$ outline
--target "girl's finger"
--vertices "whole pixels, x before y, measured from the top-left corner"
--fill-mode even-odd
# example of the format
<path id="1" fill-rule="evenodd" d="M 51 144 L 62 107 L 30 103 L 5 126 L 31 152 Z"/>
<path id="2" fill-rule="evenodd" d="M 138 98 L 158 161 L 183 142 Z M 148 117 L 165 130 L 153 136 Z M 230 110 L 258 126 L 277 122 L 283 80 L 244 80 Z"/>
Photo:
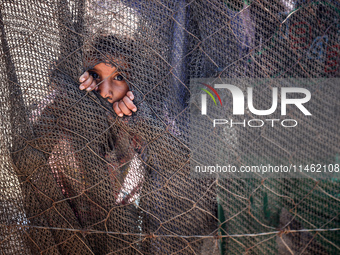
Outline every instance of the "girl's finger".
<path id="1" fill-rule="evenodd" d="M 85 90 L 90 91 L 91 91 L 97 88 L 97 84 L 95 80 L 94 79 L 90 86 Z"/>
<path id="2" fill-rule="evenodd" d="M 123 117 L 123 113 L 119 107 L 118 104 L 118 102 L 116 102 L 113 104 L 113 108 L 115 112 L 119 117 Z"/>
<path id="3" fill-rule="evenodd" d="M 79 82 L 82 83 L 89 78 L 90 74 L 89 76 L 89 71 L 88 73 L 87 71 L 83 73 L 79 78 Z"/>
<path id="4" fill-rule="evenodd" d="M 130 100 L 134 100 L 134 96 L 132 92 L 133 91 L 129 91 L 125 94 L 129 97 Z"/>
<path id="5" fill-rule="evenodd" d="M 123 99 L 123 101 L 128 109 L 133 111 L 134 112 L 138 111 L 137 110 L 137 108 L 132 101 L 128 96 L 125 96 Z"/>
<path id="6" fill-rule="evenodd" d="M 130 116 L 132 113 L 125 104 L 124 101 L 123 102 L 122 100 L 118 102 L 118 105 L 121 111 L 126 115 Z"/>
<path id="7" fill-rule="evenodd" d="M 93 81 L 93 77 L 91 76 L 89 76 L 87 80 L 80 85 L 79 89 L 82 90 L 86 89 L 91 85 Z"/>

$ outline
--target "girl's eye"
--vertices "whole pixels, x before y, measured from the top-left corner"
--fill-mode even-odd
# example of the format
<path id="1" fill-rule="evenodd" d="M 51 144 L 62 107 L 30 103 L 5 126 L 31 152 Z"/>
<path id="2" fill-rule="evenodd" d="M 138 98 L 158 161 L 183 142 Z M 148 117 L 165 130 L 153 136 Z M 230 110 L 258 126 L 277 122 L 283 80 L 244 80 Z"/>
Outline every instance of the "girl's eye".
<path id="1" fill-rule="evenodd" d="M 115 80 L 121 81 L 125 79 L 124 78 L 123 76 L 119 74 L 120 75 L 115 76 L 114 79 Z"/>
<path id="2" fill-rule="evenodd" d="M 100 78 L 98 74 L 94 72 L 91 72 L 90 70 L 89 74 L 95 79 L 96 79 Z"/>

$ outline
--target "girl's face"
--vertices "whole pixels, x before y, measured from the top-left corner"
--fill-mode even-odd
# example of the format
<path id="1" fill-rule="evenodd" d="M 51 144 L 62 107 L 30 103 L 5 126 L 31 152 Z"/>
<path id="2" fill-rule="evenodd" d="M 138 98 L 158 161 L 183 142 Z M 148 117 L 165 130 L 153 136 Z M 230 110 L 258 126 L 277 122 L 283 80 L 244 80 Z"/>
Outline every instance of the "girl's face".
<path id="1" fill-rule="evenodd" d="M 121 100 L 126 94 L 129 90 L 128 84 L 126 82 L 123 76 L 118 72 L 116 67 L 106 63 L 97 64 L 93 69 L 88 71 L 93 77 L 97 84 L 97 88 L 95 90 L 99 92 L 102 97 L 106 99 L 111 103 Z"/>

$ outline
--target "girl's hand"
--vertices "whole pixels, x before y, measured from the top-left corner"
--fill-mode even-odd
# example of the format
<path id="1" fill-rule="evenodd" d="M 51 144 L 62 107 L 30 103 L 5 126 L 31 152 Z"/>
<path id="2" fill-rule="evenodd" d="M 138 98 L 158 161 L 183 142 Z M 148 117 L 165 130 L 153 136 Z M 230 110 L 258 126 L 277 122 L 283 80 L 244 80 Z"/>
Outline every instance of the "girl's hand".
<path id="1" fill-rule="evenodd" d="M 128 91 L 124 97 L 120 100 L 113 103 L 113 108 L 116 113 L 119 117 L 123 117 L 125 115 L 131 116 L 132 114 L 132 112 L 136 112 L 137 110 L 137 108 L 132 101 L 133 101 L 134 97 L 133 93 L 130 91 Z"/>
<path id="2" fill-rule="evenodd" d="M 79 81 L 81 83 L 79 87 L 80 90 L 82 90 L 86 89 L 86 91 L 90 91 L 94 90 L 97 91 L 98 89 L 97 84 L 95 80 L 92 75 L 90 75 L 88 71 L 86 71 L 80 76 Z"/>

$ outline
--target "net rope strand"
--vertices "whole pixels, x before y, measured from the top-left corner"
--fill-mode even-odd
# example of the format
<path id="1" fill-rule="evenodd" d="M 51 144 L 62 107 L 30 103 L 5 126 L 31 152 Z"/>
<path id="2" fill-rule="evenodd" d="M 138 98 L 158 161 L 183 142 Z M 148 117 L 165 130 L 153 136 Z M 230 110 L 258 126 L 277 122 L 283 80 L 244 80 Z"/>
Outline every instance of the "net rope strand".
<path id="1" fill-rule="evenodd" d="M 194 238 L 209 238 L 236 237 L 256 236 L 271 235 L 279 235 L 292 233 L 305 232 L 317 232 L 336 231 L 340 231 L 340 228 L 324 229 L 304 229 L 294 230 L 290 229 L 290 230 L 286 229 L 281 231 L 274 231 L 262 233 L 242 234 L 220 235 L 216 236 L 206 235 L 208 236 L 194 235 L 187 236 L 175 235 L 161 235 L 151 234 L 153 235 L 147 234 L 127 233 L 115 232 L 105 231 L 89 230 L 77 229 L 57 228 L 53 228 L 49 227 L 49 229 L 64 231 L 63 230 L 74 232 L 81 232 L 87 234 L 95 233 L 119 235 L 119 234 L 124 235 L 133 235 L 142 236 L 150 238 L 165 237 L 171 237 Z M 40 226 L 35 226 L 29 225 L 31 226 L 19 225 L 12 225 L 10 226 L 5 226 L 8 227 L 22 227 L 27 228 L 31 227 L 38 228 L 44 228 Z"/>

